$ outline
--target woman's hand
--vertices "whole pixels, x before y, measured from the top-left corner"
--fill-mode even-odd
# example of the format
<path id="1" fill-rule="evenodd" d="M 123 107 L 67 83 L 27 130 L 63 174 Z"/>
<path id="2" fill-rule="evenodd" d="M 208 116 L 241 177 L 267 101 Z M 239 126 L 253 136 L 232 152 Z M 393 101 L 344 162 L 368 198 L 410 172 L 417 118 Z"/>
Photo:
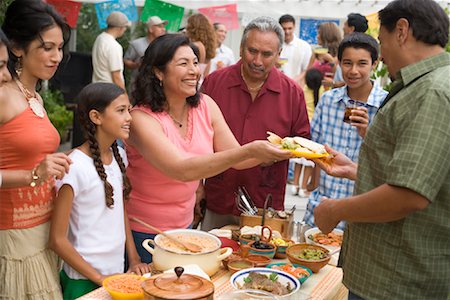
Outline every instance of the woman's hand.
<path id="1" fill-rule="evenodd" d="M 248 144 L 249 146 L 249 150 L 252 156 L 257 159 L 261 161 L 265 165 L 269 165 L 276 162 L 292 158 L 294 156 L 292 152 L 288 150 L 282 150 L 277 146 L 267 141 L 260 140 L 256 140 Z"/>
<path id="2" fill-rule="evenodd" d="M 313 161 L 322 169 L 328 174 L 335 177 L 340 177 L 347 178 L 353 180 L 357 179 L 356 178 L 357 164 L 353 162 L 353 161 L 343 154 L 333 149 L 327 145 L 325 145 L 325 148 L 328 153 L 332 155 L 332 158 L 322 159 L 314 159 Z"/>
<path id="3" fill-rule="evenodd" d="M 144 263 L 137 263 L 130 266 L 127 272 L 128 273 L 134 273 L 141 276 L 144 274 L 151 272 L 151 270 L 148 264 Z"/>
<path id="4" fill-rule="evenodd" d="M 359 136 L 360 135 L 363 139 L 365 136 L 366 132 L 369 122 L 369 120 L 368 111 L 366 107 L 361 106 L 354 109 L 352 109 L 350 119 L 352 127 L 353 126 L 357 128 Z"/>
<path id="5" fill-rule="evenodd" d="M 54 153 L 52 154 L 48 154 L 45 159 L 40 162 L 36 169 L 36 173 L 39 177 L 41 182 L 46 180 L 51 177 L 55 177 L 57 179 L 62 179 L 67 172 L 69 171 L 69 167 L 72 162 L 66 154 L 62 153 Z"/>

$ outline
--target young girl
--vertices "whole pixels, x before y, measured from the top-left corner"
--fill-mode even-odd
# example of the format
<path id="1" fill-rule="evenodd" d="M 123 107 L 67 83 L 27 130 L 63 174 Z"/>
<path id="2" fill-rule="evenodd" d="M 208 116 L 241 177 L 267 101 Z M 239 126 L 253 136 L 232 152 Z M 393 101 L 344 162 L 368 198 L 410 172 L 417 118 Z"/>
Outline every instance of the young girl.
<path id="1" fill-rule="evenodd" d="M 69 172 L 63 179 L 56 183 L 59 190 L 52 218 L 50 233 L 50 246 L 65 262 L 60 275 L 64 299 L 74 299 L 87 293 L 100 286 L 106 276 L 124 271 L 124 253 L 126 249 L 130 266 L 128 271 L 142 274 L 149 271 L 149 267 L 141 262 L 132 239 L 127 216 L 123 203 L 128 197 L 131 187 L 125 172 L 127 162 L 124 150 L 117 146 L 116 139 L 128 139 L 131 119 L 129 111 L 131 106 L 126 93 L 119 87 L 110 83 L 94 83 L 85 87 L 78 96 L 78 115 L 85 132 L 87 141 L 69 155 L 73 163 Z"/>

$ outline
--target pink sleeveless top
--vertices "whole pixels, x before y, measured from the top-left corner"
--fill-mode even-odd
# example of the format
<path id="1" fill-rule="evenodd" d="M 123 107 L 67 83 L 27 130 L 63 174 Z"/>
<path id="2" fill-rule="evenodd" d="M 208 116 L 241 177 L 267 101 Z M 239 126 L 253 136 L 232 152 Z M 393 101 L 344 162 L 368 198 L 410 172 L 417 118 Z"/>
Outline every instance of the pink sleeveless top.
<path id="1" fill-rule="evenodd" d="M 46 114 L 43 118 L 37 117 L 28 106 L 24 111 L 19 114 L 12 119 L 0 126 L 0 169 L 11 170 L 30 170 L 43 160 L 47 154 L 55 153 L 60 141 L 59 134 L 51 123 Z M 50 218 L 52 203 L 55 195 L 54 180 L 53 179 L 34 187 L 26 186 L 15 188 L 0 189 L 0 230 L 7 229 L 18 229 L 29 228 L 47 222 Z"/>
<path id="2" fill-rule="evenodd" d="M 128 217 L 136 217 L 163 230 L 186 228 L 192 223 L 195 203 L 195 192 L 198 186 L 198 181 L 186 182 L 175 180 L 167 176 L 145 160 L 134 147 L 127 145 L 126 149 L 129 163 L 127 173 L 132 185 L 132 191 L 127 206 Z M 142 106 L 138 106 L 132 109 L 141 110 L 158 121 L 161 125 L 165 134 L 184 156 L 189 157 L 213 153 L 213 131 L 210 114 L 207 104 L 201 96 L 198 107 L 189 109 L 188 116 L 188 131 L 185 139 L 180 135 L 177 126 L 166 112 L 152 112 L 150 108 Z M 141 232 L 154 233 L 134 221 L 130 220 L 132 230 Z"/>

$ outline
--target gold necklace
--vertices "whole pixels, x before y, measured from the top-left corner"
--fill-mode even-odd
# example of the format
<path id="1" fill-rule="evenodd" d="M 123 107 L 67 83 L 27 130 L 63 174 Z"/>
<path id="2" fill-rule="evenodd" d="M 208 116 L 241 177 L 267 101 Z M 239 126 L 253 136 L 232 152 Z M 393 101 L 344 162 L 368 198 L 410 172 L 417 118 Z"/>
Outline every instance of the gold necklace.
<path id="1" fill-rule="evenodd" d="M 246 85 L 248 90 L 251 91 L 256 92 L 260 90 L 264 84 L 265 83 L 265 79 L 259 86 L 255 87 L 251 87 L 248 83 L 248 82 L 245 77 L 243 70 L 243 65 L 241 65 L 241 76 L 243 80 Z"/>
<path id="2" fill-rule="evenodd" d="M 15 81 L 20 90 L 23 94 L 28 102 L 29 105 L 31 109 L 35 115 L 41 118 L 43 118 L 45 114 L 45 110 L 41 103 L 37 100 L 36 92 L 32 93 L 28 90 L 18 78 L 16 78 Z"/>
<path id="3" fill-rule="evenodd" d="M 167 112 L 167 113 L 171 118 L 174 123 L 178 125 L 179 128 L 182 128 L 183 127 L 183 123 L 179 121 L 175 118 L 173 116 L 170 112 L 170 105 L 169 108 Z M 186 107 L 186 103 L 183 107 L 182 114 L 183 117 L 185 109 Z"/>

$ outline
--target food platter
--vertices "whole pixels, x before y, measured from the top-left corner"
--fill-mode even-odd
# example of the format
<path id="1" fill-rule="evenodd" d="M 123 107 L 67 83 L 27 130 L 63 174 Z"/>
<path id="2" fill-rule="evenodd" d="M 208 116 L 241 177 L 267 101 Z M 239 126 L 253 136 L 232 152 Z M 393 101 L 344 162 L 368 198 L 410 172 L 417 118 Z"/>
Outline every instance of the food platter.
<path id="1" fill-rule="evenodd" d="M 312 275 L 312 271 L 308 268 L 297 264 L 287 263 L 282 262 L 278 263 L 272 263 L 266 266 L 266 268 L 274 269 L 280 269 L 280 270 L 288 273 L 297 278 L 300 282 L 302 284 Z M 285 267 L 291 267 L 295 269 L 303 269 L 300 272 L 297 270 L 295 273 L 297 274 L 294 274 L 291 272 L 286 271 Z"/>
<path id="2" fill-rule="evenodd" d="M 308 244 L 312 244 L 321 246 L 331 251 L 333 251 L 340 248 L 342 244 L 337 245 L 331 241 L 327 241 L 323 243 L 317 242 L 314 241 L 311 237 L 317 234 L 321 233 L 320 229 L 316 227 L 315 227 L 305 231 L 305 240 Z M 331 233 L 334 235 L 340 236 L 342 240 L 343 232 L 343 231 L 339 229 L 334 229 Z"/>
<path id="3" fill-rule="evenodd" d="M 288 150 L 290 151 L 297 157 L 303 157 L 307 159 L 325 158 L 331 156 L 327 153 L 320 153 L 302 152 L 294 150 Z"/>

